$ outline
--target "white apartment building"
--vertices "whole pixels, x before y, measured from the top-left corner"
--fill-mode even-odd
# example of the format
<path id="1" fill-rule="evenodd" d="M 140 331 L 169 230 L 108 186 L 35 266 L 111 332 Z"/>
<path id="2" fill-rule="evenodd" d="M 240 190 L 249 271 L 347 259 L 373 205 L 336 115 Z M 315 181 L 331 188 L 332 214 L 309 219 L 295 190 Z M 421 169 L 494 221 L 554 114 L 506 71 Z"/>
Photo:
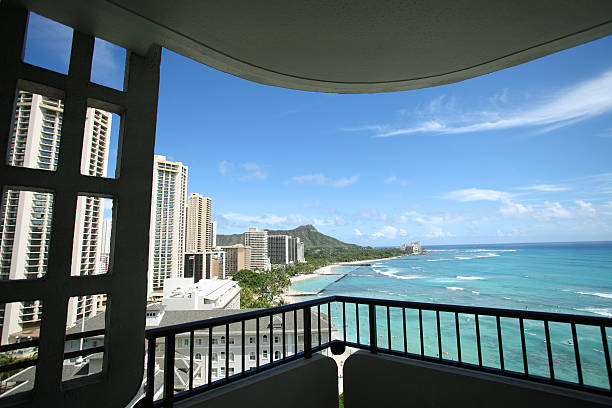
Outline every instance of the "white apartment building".
<path id="1" fill-rule="evenodd" d="M 219 279 L 203 279 L 194 283 L 194 278 L 168 278 L 164 283 L 164 288 L 162 302 L 162 306 L 167 310 L 201 310 L 224 309 L 240 309 L 240 291 L 241 289 L 236 281 Z"/>
<path id="2" fill-rule="evenodd" d="M 248 231 L 244 232 L 244 245 L 251 247 L 251 257 L 250 270 L 270 270 L 270 261 L 268 257 L 268 232 L 264 230 L 259 230 L 256 228 L 251 227 Z"/>
<path id="3" fill-rule="evenodd" d="M 214 248 L 213 241 L 213 226 L 211 222 L 211 198 L 203 196 L 197 193 L 191 193 L 188 198 L 187 213 L 187 219 L 186 252 L 205 252 L 210 251 Z"/>
<path id="4" fill-rule="evenodd" d="M 211 382 L 240 372 L 243 368 L 242 344 L 244 339 L 244 371 L 283 359 L 283 325 L 281 314 L 275 314 L 272 320 L 272 338 L 270 334 L 270 322 L 268 317 L 261 317 L 258 334 L 254 318 L 245 322 L 245 335 L 242 339 L 241 324 L 231 324 L 228 338 L 224 326 L 215 327 L 210 341 L 208 329 L 194 332 L 194 376 L 193 387 L 208 383 L 209 355 L 211 363 Z M 224 309 L 208 310 L 170 310 L 159 304 L 154 304 L 147 307 L 146 318 L 146 329 L 164 327 L 183 323 L 231 315 L 237 311 Z M 175 341 L 175 391 L 184 390 L 189 387 L 190 333 L 177 333 Z M 290 356 L 296 354 L 296 342 L 298 354 L 304 351 L 304 326 L 303 313 L 299 312 L 295 322 L 293 313 L 285 313 L 285 355 Z M 321 313 L 321 338 L 316 332 L 319 316 L 313 311 L 311 318 L 311 343 L 313 347 L 326 343 L 330 337 L 327 313 Z M 101 370 L 102 352 L 85 358 L 84 365 L 89 373 Z M 104 327 L 104 312 L 84 322 L 84 330 L 96 330 Z M 159 341 L 156 350 L 156 365 L 153 369 L 157 375 L 163 367 L 165 344 Z M 103 344 L 103 335 L 84 339 L 83 348 L 95 347 Z M 65 352 L 77 350 L 82 346 L 77 339 L 65 342 Z M 332 324 L 331 339 L 337 338 L 337 328 Z M 327 349 L 321 352 L 328 357 L 332 353 Z M 76 327 L 67 331 L 68 334 L 79 331 Z M 28 373 L 24 369 L 23 376 L 27 377 Z M 209 344 L 213 345 L 209 354 Z M 226 355 L 226 345 L 230 353 Z M 157 393 L 162 388 L 156 388 Z M 31 374 L 33 370 L 29 368 Z"/>
<path id="5" fill-rule="evenodd" d="M 8 190 L 2 198 L 0 218 L 0 279 L 34 279 L 43 277 L 46 273 L 53 208 L 53 195 L 48 193 Z M 27 92 L 20 91 L 17 96 L 8 153 L 8 163 L 14 166 L 42 169 L 56 171 L 60 145 L 63 113 L 63 101 Z M 99 274 L 101 227 L 103 212 L 103 199 L 86 196 L 78 196 L 71 271 L 72 276 Z M 81 174 L 101 177 L 106 176 L 108 160 L 108 148 L 112 117 L 110 113 L 98 109 L 87 108 L 81 166 Z M 39 300 L 18 303 L 0 304 L 0 328 L 2 345 L 10 341 L 10 336 L 23 330 L 35 328 L 40 324 L 42 305 Z M 97 295 L 72 297 L 68 306 L 67 325 L 72 325 L 78 319 L 95 315 L 100 303 Z"/>
<path id="6" fill-rule="evenodd" d="M 179 162 L 168 161 L 165 156 L 156 155 L 154 159 L 151 214 L 148 283 L 148 298 L 161 298 L 165 279 L 173 277 L 181 277 L 183 272 L 185 240 L 185 205 L 187 185 L 188 167 Z"/>

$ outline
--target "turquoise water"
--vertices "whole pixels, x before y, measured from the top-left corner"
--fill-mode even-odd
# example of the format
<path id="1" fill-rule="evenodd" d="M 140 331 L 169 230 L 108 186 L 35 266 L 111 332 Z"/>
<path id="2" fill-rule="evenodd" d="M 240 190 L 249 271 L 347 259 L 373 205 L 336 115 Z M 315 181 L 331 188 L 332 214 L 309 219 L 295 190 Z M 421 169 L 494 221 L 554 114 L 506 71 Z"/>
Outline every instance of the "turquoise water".
<path id="1" fill-rule="evenodd" d="M 428 254 L 378 262 L 371 266 L 352 269 L 347 277 L 326 287 L 320 297 L 338 294 L 362 297 L 564 313 L 612 317 L 612 242 L 598 243 L 483 245 L 448 247 L 429 247 Z M 600 328 L 577 326 L 578 343 L 585 384 L 608 388 Z M 570 325 L 550 323 L 550 336 L 555 378 L 576 382 L 577 377 Z M 529 373 L 549 377 L 549 369 L 544 326 L 543 322 L 526 320 L 524 327 Z M 504 362 L 506 370 L 523 372 L 519 325 L 518 320 L 501 318 Z M 495 318 L 483 316 L 479 320 L 482 345 L 483 365 L 500 368 L 500 362 Z M 459 314 L 462 361 L 477 363 L 475 323 L 473 315 Z M 456 341 L 454 314 L 440 313 L 443 358 L 456 360 L 458 356 Z M 435 312 L 423 311 L 423 347 L 425 354 L 438 357 L 437 329 Z M 417 310 L 406 310 L 406 322 L 408 351 L 420 353 L 421 349 Z M 403 351 L 404 336 L 401 309 L 391 308 L 391 348 Z M 377 313 L 378 346 L 388 347 L 386 308 L 378 308 Z M 355 304 L 346 305 L 347 341 L 357 341 Z M 369 344 L 367 306 L 359 306 L 360 342 Z M 334 326 L 343 328 L 341 304 L 334 304 L 331 311 Z M 608 342 L 612 337 L 612 329 L 605 333 Z"/>

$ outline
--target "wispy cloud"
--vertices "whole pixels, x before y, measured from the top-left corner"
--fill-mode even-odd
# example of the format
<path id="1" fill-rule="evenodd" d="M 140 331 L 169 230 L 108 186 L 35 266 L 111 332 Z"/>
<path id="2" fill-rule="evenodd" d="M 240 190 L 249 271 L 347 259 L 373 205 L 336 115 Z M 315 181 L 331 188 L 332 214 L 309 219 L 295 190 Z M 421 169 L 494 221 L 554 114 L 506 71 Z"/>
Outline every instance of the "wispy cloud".
<path id="1" fill-rule="evenodd" d="M 363 234 L 359 229 L 355 228 L 354 231 L 355 235 L 360 236 L 364 235 Z"/>
<path id="2" fill-rule="evenodd" d="M 392 240 L 398 237 L 407 235 L 407 231 L 404 229 L 399 229 L 395 227 L 387 225 L 388 226 L 383 226 L 380 230 L 372 234 L 372 239 L 387 239 Z"/>
<path id="3" fill-rule="evenodd" d="M 243 180 L 262 180 L 267 178 L 267 173 L 263 170 L 263 166 L 256 163 L 249 162 L 247 163 L 239 163 L 239 167 L 244 170 L 243 174 L 239 177 Z"/>
<path id="4" fill-rule="evenodd" d="M 390 176 L 383 180 L 385 184 L 397 184 L 402 186 L 406 186 L 408 183 L 409 182 L 405 179 L 400 178 L 394 175 Z"/>
<path id="5" fill-rule="evenodd" d="M 543 132 L 566 126 L 592 118 L 603 114 L 612 111 L 612 69 L 594 78 L 584 81 L 573 86 L 553 93 L 549 96 L 542 98 L 543 102 L 539 105 L 531 106 L 524 105 L 510 109 L 500 109 L 497 105 L 498 101 L 504 102 L 507 98 L 507 92 L 493 97 L 491 109 L 452 115 L 448 117 L 438 117 L 444 115 L 432 115 L 436 118 L 403 126 L 393 126 L 386 124 L 380 124 L 360 127 L 352 130 L 367 130 L 374 131 L 376 137 L 386 137 L 422 133 L 455 134 L 474 132 L 503 130 L 507 129 L 525 127 L 538 127 Z M 431 109 L 436 110 L 435 102 Z"/>
<path id="6" fill-rule="evenodd" d="M 335 179 L 328 177 L 323 173 L 318 173 L 316 174 L 311 174 L 296 176 L 294 176 L 285 183 L 290 184 L 309 184 L 321 186 L 327 186 L 340 188 L 349 186 L 357 182 L 360 176 L 355 175 L 348 177 L 343 177 Z"/>
<path id="7" fill-rule="evenodd" d="M 251 162 L 239 163 L 237 164 L 224 160 L 218 163 L 218 171 L 223 176 L 227 176 L 243 181 L 263 180 L 267 178 L 268 174 L 265 170 L 266 166 Z"/>
<path id="8" fill-rule="evenodd" d="M 225 213 L 220 217 L 227 224 L 237 227 L 257 226 L 262 228 L 266 228 L 272 226 L 280 226 L 293 227 L 306 224 L 312 224 L 316 226 L 342 226 L 347 224 L 342 216 L 337 215 L 325 218 L 305 216 L 300 214 L 279 215 L 270 213 L 261 215 L 249 215 L 238 213 Z"/>
<path id="9" fill-rule="evenodd" d="M 544 184 L 539 184 L 535 185 L 532 185 L 520 188 L 526 190 L 536 191 L 543 192 L 555 192 L 566 191 L 571 190 L 567 187 L 562 185 Z"/>
<path id="10" fill-rule="evenodd" d="M 503 191 L 484 189 L 470 188 L 450 192 L 443 195 L 444 198 L 458 201 L 462 202 L 477 201 L 494 201 L 507 200 L 512 196 L 508 193 Z"/>
<path id="11" fill-rule="evenodd" d="M 119 89 L 123 89 L 124 71 L 126 54 L 125 49 L 104 40 L 96 38 L 92 64 L 91 81 L 111 86 Z"/>

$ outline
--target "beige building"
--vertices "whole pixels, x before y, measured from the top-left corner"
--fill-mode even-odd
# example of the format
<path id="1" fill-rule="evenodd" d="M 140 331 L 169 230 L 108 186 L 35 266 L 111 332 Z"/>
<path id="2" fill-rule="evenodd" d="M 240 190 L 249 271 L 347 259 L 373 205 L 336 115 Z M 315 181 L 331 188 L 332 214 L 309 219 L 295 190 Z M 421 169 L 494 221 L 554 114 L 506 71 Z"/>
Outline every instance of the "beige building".
<path id="1" fill-rule="evenodd" d="M 244 269 L 249 269 L 251 265 L 251 247 L 240 244 L 236 244 L 231 246 L 224 246 L 220 247 L 226 254 L 226 272 L 227 276 L 231 276 L 238 271 Z"/>
<path id="2" fill-rule="evenodd" d="M 0 279 L 9 280 L 42 278 L 46 274 L 48 250 L 53 214 L 53 195 L 48 193 L 9 190 L 3 195 L 0 216 Z M 8 163 L 13 166 L 55 171 L 57 168 L 63 117 L 63 101 L 28 92 L 20 91 L 17 96 L 9 146 Z M 100 273 L 100 243 L 102 236 L 103 199 L 90 196 L 77 196 L 75 231 L 70 274 L 74 276 L 94 275 Z M 112 115 L 102 110 L 87 108 L 83 148 L 81 156 L 81 173 L 90 176 L 105 177 L 107 172 L 108 154 Z M 9 341 L 10 336 L 22 331 L 39 327 L 42 311 L 42 302 L 35 300 L 25 302 L 0 304 L 0 329 L 2 345 Z M 78 319 L 94 316 L 105 300 L 99 295 L 71 297 L 68 305 L 67 326 L 73 325 Z"/>
<path id="3" fill-rule="evenodd" d="M 203 196 L 197 193 L 191 193 L 188 198 L 187 213 L 187 217 L 186 252 L 204 252 L 211 251 L 213 247 L 213 225 L 211 221 L 211 198 Z"/>
<path id="4" fill-rule="evenodd" d="M 270 262 L 268 256 L 268 232 L 264 230 L 259 230 L 256 228 L 251 227 L 248 231 L 244 232 L 244 245 L 251 247 L 251 260 L 249 269 L 254 270 L 270 270 Z"/>
<path id="5" fill-rule="evenodd" d="M 185 205 L 187 185 L 188 167 L 179 162 L 168 161 L 165 156 L 156 155 L 154 158 L 150 237 L 149 254 L 148 289 L 147 294 L 149 299 L 163 297 L 163 283 L 166 278 L 177 277 L 182 277 L 185 247 Z"/>

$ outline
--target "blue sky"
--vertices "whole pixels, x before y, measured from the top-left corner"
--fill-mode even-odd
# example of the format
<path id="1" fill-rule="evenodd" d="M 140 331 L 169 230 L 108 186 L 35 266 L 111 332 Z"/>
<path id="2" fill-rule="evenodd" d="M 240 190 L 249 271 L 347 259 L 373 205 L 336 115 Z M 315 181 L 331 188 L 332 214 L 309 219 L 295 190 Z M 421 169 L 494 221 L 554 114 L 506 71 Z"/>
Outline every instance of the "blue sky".
<path id="1" fill-rule="evenodd" d="M 348 242 L 374 246 L 395 245 L 415 239 L 427 244 L 612 240 L 612 36 L 512 68 L 454 84 L 414 91 L 367 95 L 320 94 L 265 86 L 228 75 L 164 49 L 162 59 L 156 152 L 189 166 L 188 190 L 213 198 L 213 218 L 218 221 L 219 233 L 240 233 L 250 226 L 282 229 L 310 223 L 325 233 Z M 125 54 L 115 46 L 99 42 L 91 80 L 121 88 Z M 61 58 L 39 45 L 30 47 L 25 59 L 35 63 L 60 66 Z"/>

